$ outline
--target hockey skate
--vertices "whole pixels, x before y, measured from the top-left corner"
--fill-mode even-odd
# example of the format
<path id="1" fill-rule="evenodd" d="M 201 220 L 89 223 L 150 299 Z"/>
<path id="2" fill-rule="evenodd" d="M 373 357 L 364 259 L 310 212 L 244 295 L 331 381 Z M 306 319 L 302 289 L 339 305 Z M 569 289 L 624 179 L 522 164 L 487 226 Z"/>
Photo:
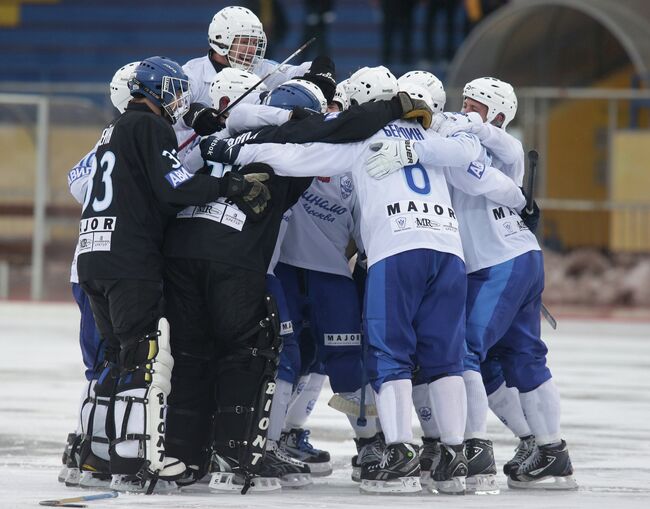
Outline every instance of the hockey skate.
<path id="1" fill-rule="evenodd" d="M 279 478 L 282 487 L 286 487 L 297 488 L 312 484 L 310 469 L 309 465 L 290 456 L 284 450 L 280 448 L 276 442 L 272 440 L 268 440 L 266 454 L 263 461 L 261 475 L 265 475 Z"/>
<path id="2" fill-rule="evenodd" d="M 80 474 L 78 464 L 78 450 L 81 440 L 81 436 L 75 433 L 71 433 L 67 435 L 67 440 L 62 457 L 62 467 L 58 475 L 58 481 L 66 484 L 66 486 L 77 486 L 79 483 L 79 478 Z"/>
<path id="3" fill-rule="evenodd" d="M 379 462 L 375 462 L 362 469 L 360 491 L 368 493 L 416 493 L 422 490 L 420 482 L 420 463 L 417 446 L 405 443 L 387 445 Z"/>
<path id="4" fill-rule="evenodd" d="M 209 489 L 218 493 L 224 493 L 241 492 L 244 487 L 245 479 L 244 474 L 240 468 L 237 460 L 233 458 L 213 453 L 210 466 L 210 470 L 211 478 L 209 484 Z M 258 475 L 253 477 L 248 493 L 276 491 L 282 488 L 279 478 L 267 475 L 267 471 Z"/>
<path id="5" fill-rule="evenodd" d="M 310 431 L 302 428 L 293 428 L 287 432 L 282 432 L 279 445 L 290 456 L 308 465 L 312 476 L 317 477 L 322 477 L 331 475 L 332 471 L 332 466 L 329 452 L 317 449 L 313 447 L 309 440 Z"/>
<path id="6" fill-rule="evenodd" d="M 420 464 L 421 470 L 420 479 L 422 487 L 428 487 L 433 483 L 432 474 L 440 460 L 440 440 L 436 438 L 422 437 L 423 445 L 420 454 Z"/>
<path id="7" fill-rule="evenodd" d="M 463 444 L 457 445 L 448 445 L 440 443 L 440 460 L 433 474 L 434 483 L 430 489 L 435 493 L 455 495 L 465 495 L 467 469 L 467 460 L 464 454 L 464 448 Z"/>
<path id="8" fill-rule="evenodd" d="M 380 462 L 382 457 L 385 446 L 384 437 L 383 433 L 379 432 L 370 438 L 355 438 L 354 440 L 357 448 L 358 454 L 352 457 L 352 472 L 351 477 L 354 482 L 361 482 L 363 468 L 371 464 Z"/>
<path id="9" fill-rule="evenodd" d="M 496 466 L 493 453 L 493 445 L 490 440 L 478 439 L 470 439 L 465 442 L 465 453 L 468 464 L 468 469 L 466 481 L 466 493 L 471 494 L 499 494 L 500 492 L 496 479 Z"/>
<path id="10" fill-rule="evenodd" d="M 149 493 L 151 480 L 145 480 L 133 475 L 113 474 L 110 484 L 110 489 L 120 492 L 137 493 Z M 175 492 L 179 489 L 175 482 L 166 480 L 158 479 L 151 493 L 156 494 L 167 494 Z"/>
<path id="11" fill-rule="evenodd" d="M 573 470 L 566 443 L 563 439 L 558 445 L 538 445 L 533 452 L 519 467 L 515 472 L 511 470 L 508 479 L 508 486 L 512 488 L 525 489 L 535 489 L 566 490 L 577 489 L 578 485 L 573 476 Z"/>
<path id="12" fill-rule="evenodd" d="M 535 446 L 535 439 L 533 435 L 529 435 L 524 437 L 521 437 L 519 443 L 516 448 L 514 457 L 506 463 L 504 464 L 503 469 L 504 474 L 509 475 L 511 471 L 515 472 L 524 461 L 533 453 Z"/>

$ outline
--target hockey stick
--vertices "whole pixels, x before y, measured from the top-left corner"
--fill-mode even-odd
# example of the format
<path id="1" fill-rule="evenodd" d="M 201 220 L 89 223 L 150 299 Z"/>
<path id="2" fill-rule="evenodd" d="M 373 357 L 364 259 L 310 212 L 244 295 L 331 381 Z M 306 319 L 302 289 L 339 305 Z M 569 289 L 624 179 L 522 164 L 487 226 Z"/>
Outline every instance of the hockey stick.
<path id="1" fill-rule="evenodd" d="M 313 37 L 306 42 L 282 62 L 278 64 L 276 68 L 269 72 L 250 88 L 234 101 L 226 106 L 224 109 L 217 112 L 216 117 L 221 117 L 231 110 L 235 106 L 256 89 L 267 79 L 278 71 L 286 64 L 300 53 L 315 41 L 316 37 Z M 198 133 L 194 133 L 179 146 L 179 152 L 198 137 Z"/>
<path id="2" fill-rule="evenodd" d="M 345 414 L 356 417 L 361 417 L 361 404 L 346 399 L 338 394 L 335 394 L 329 399 L 328 406 Z M 364 417 L 377 417 L 377 410 L 375 405 L 364 405 Z"/>
<path id="3" fill-rule="evenodd" d="M 530 150 L 528 153 L 529 171 L 527 185 L 527 189 L 525 193 L 526 199 L 526 205 L 525 210 L 527 214 L 532 214 L 534 211 L 533 200 L 534 202 L 534 192 L 535 180 L 538 158 L 539 160 L 539 153 L 535 150 Z M 542 301 L 541 310 L 542 315 L 553 329 L 556 330 L 557 326 L 557 322 Z"/>
<path id="4" fill-rule="evenodd" d="M 62 507 L 72 507 L 83 508 L 88 506 L 84 504 L 79 504 L 76 502 L 81 502 L 104 499 L 114 498 L 118 497 L 118 492 L 112 490 L 112 492 L 68 498 L 53 500 L 40 501 L 39 505 L 43 506 Z"/>

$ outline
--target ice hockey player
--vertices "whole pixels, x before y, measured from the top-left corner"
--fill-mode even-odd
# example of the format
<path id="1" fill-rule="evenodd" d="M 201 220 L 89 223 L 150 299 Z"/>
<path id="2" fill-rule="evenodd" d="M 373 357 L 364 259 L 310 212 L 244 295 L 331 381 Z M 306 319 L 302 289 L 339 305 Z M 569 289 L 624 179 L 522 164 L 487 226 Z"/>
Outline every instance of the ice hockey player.
<path id="1" fill-rule="evenodd" d="M 169 349 L 169 329 L 164 317 L 162 286 L 162 246 L 163 232 L 170 218 L 184 205 L 205 203 L 222 195 L 247 199 L 259 194 L 261 184 L 235 174 L 221 179 L 203 175 L 193 176 L 186 171 L 176 156 L 178 147 L 172 126 L 186 111 L 189 103 L 188 80 L 178 63 L 164 57 L 150 57 L 139 63 L 128 83 L 132 98 L 123 114 L 105 128 L 99 141 L 84 203 L 80 227 L 77 266 L 81 285 L 89 298 L 98 330 L 106 342 L 106 358 L 119 378 L 108 409 L 110 467 L 115 489 L 147 489 L 150 493 L 159 479 L 171 481 L 184 474 L 185 464 L 165 454 L 165 410 L 173 361 Z"/>
<path id="2" fill-rule="evenodd" d="M 64 466 L 59 474 L 59 480 L 69 486 L 79 485 L 86 487 L 108 486 L 110 482 L 108 443 L 105 431 L 105 423 L 108 400 L 96 399 L 95 386 L 104 368 L 104 343 L 97 330 L 88 299 L 78 282 L 77 267 L 77 252 L 75 251 L 71 267 L 71 276 L 72 292 L 81 312 L 80 329 L 80 344 L 83 362 L 86 367 L 85 375 L 88 382 L 83 389 L 76 432 L 68 434 L 68 441 L 63 457 Z M 117 70 L 110 83 L 110 100 L 119 113 L 123 113 L 131 96 L 127 85 L 130 77 L 139 62 L 132 62 Z M 96 150 L 96 146 L 68 172 L 68 184 L 72 195 L 82 205 Z"/>
<path id="3" fill-rule="evenodd" d="M 530 454 L 524 459 L 520 453 L 507 464 L 509 486 L 516 488 L 570 489 L 577 487 L 566 443 L 560 436 L 560 397 L 546 362 L 547 347 L 541 339 L 540 314 L 544 275 L 542 252 L 533 232 L 540 214 L 536 204 L 531 216 L 525 210 L 519 218 L 516 208 L 506 208 L 480 197 L 465 197 L 462 210 L 482 210 L 482 214 L 472 214 L 471 218 L 461 218 L 461 232 L 466 250 L 468 277 L 467 337 L 468 347 L 464 376 L 468 395 L 468 434 L 467 449 L 471 472 L 472 459 L 476 460 L 476 469 L 496 473 L 491 452 L 492 445 L 485 435 L 488 401 L 480 374 L 482 362 L 488 359 L 486 367 L 492 379 L 497 358 L 506 386 L 516 388 L 526 421 L 534 437 L 536 448 L 529 447 L 530 437 L 523 437 L 520 447 Z M 523 181 L 523 152 L 520 143 L 504 130 L 515 116 L 517 108 L 516 95 L 511 85 L 495 78 L 486 77 L 476 79 L 466 84 L 463 91 L 463 112 L 473 112 L 480 115 L 480 121 L 470 123 L 447 119 L 439 129 L 446 134 L 452 134 L 460 129 L 474 133 L 492 156 L 492 164 L 511 177 L 518 186 Z M 489 389 L 502 391 L 501 401 L 514 395 L 507 387 L 490 380 Z M 499 407 L 515 414 L 515 420 L 521 416 L 516 402 Z"/>

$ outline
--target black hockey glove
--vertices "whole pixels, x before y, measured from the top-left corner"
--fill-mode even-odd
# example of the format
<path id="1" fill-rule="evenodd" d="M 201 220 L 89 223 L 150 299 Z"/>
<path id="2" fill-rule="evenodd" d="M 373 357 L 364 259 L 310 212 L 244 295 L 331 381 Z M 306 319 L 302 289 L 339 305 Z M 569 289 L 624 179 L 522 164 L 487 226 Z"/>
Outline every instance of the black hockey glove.
<path id="1" fill-rule="evenodd" d="M 313 60 L 308 72 L 300 78 L 311 82 L 318 86 L 321 90 L 328 104 L 332 102 L 336 91 L 336 80 L 335 65 L 331 58 L 322 55 L 317 57 Z"/>
<path id="2" fill-rule="evenodd" d="M 202 103 L 191 103 L 188 111 L 183 117 L 184 122 L 190 127 L 200 136 L 205 136 L 210 135 L 224 128 L 224 118 L 220 116 L 217 116 L 218 111 Z"/>
<path id="3" fill-rule="evenodd" d="M 536 202 L 533 199 L 533 209 L 530 214 L 527 212 L 526 207 L 519 213 L 524 223 L 533 234 L 536 232 L 538 225 L 540 217 L 540 210 Z"/>
<path id="4" fill-rule="evenodd" d="M 291 111 L 291 119 L 294 120 L 302 120 L 316 113 L 314 111 L 299 107 L 294 107 Z"/>
<path id="5" fill-rule="evenodd" d="M 424 100 L 411 98 L 407 92 L 398 92 L 396 97 L 400 104 L 402 111 L 401 119 L 417 119 L 426 130 L 430 127 L 432 122 L 433 112 Z"/>
<path id="6" fill-rule="evenodd" d="M 262 165 L 258 163 L 252 163 L 241 168 L 240 171 L 231 171 L 227 173 L 222 177 L 222 181 L 225 185 L 225 191 L 223 195 L 231 200 L 253 221 L 261 219 L 264 215 L 271 197 L 269 189 L 263 182 L 268 181 L 271 177 L 272 171 L 268 165 Z M 247 171 L 260 169 L 262 171 L 251 173 L 246 173 Z M 270 169 L 267 173 L 266 168 Z"/>
<path id="7" fill-rule="evenodd" d="M 230 144 L 228 141 L 219 139 L 213 136 L 208 136 L 200 141 L 201 154 L 202 158 L 207 161 L 217 162 L 225 164 L 235 164 L 241 147 L 239 144 Z"/>

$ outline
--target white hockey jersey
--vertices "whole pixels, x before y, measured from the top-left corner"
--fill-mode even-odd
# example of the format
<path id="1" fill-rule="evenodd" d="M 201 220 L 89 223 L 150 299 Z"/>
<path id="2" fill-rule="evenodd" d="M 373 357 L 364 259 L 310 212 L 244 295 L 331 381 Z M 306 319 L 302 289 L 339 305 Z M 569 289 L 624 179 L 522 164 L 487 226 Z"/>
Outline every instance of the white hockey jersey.
<path id="1" fill-rule="evenodd" d="M 355 239 L 355 225 L 359 220 L 359 210 L 352 176 L 348 173 L 340 175 L 316 178 L 294 206 L 280 254 L 280 261 L 289 265 L 322 272 L 341 275 L 352 278 L 345 252 L 351 238 L 354 238 L 360 250 L 358 235 Z"/>
<path id="2" fill-rule="evenodd" d="M 491 126 L 491 131 L 498 131 L 482 141 L 487 151 L 483 153 L 481 161 L 473 162 L 463 175 L 458 172 L 452 172 L 447 181 L 454 187 L 451 191 L 453 205 L 458 214 L 467 274 L 502 263 L 526 252 L 540 249 L 535 237 L 524 224 L 518 213 L 525 206 L 525 199 L 516 182 L 522 183 L 524 170 L 523 151 L 520 142 L 501 129 Z M 458 185 L 461 175 L 467 185 Z M 507 162 L 503 162 L 496 154 L 505 158 Z"/>
<path id="3" fill-rule="evenodd" d="M 443 166 L 456 166 L 465 168 L 481 154 L 480 141 L 474 136 L 462 132 L 452 138 L 443 138 L 435 132 L 425 131 L 418 123 L 398 120 L 389 124 L 364 142 L 349 144 L 259 144 L 244 145 L 239 152 L 237 165 L 257 161 L 269 163 L 278 174 L 292 176 L 332 176 L 349 171 L 352 177 L 361 213 L 360 232 L 368 258 L 368 266 L 397 253 L 420 248 L 430 249 L 453 254 L 463 259 L 463 255 L 456 214 L 452 207 Z M 368 147 L 371 143 L 392 138 L 414 139 L 417 152 L 425 155 L 430 163 L 426 167 L 419 163 L 396 172 L 381 180 L 375 180 L 365 171 L 366 161 L 371 154 Z"/>

